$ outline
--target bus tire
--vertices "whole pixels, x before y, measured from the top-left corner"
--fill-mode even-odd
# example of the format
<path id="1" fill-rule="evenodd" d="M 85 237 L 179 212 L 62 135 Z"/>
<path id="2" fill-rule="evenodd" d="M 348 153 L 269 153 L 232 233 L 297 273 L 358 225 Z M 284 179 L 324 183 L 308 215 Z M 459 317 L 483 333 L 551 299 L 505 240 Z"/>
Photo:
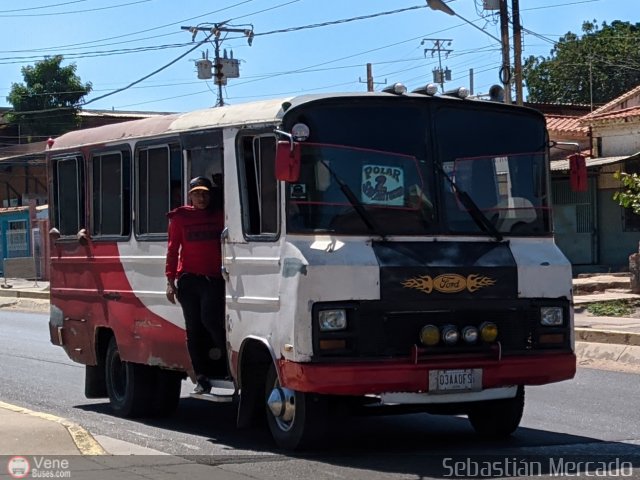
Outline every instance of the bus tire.
<path id="1" fill-rule="evenodd" d="M 265 390 L 266 413 L 268 426 L 277 446 L 287 450 L 299 450 L 308 448 L 320 442 L 326 431 L 327 415 L 328 411 L 326 398 L 320 395 L 312 394 L 281 388 L 275 365 L 271 364 L 266 379 Z M 273 399 L 278 397 L 282 404 L 281 414 L 274 413 L 274 404 Z"/>
<path id="2" fill-rule="evenodd" d="M 164 370 L 156 367 L 155 386 L 155 393 L 152 404 L 153 414 L 158 417 L 166 417 L 172 415 L 176 410 L 179 404 L 183 374 L 179 372 Z"/>
<path id="3" fill-rule="evenodd" d="M 524 409 L 524 386 L 518 386 L 517 395 L 514 398 L 480 402 L 472 407 L 468 414 L 469 421 L 477 433 L 483 437 L 496 439 L 503 438 L 510 436 L 518 427 L 522 417 Z"/>
<path id="4" fill-rule="evenodd" d="M 130 418 L 139 417 L 149 413 L 149 408 L 153 400 L 154 386 L 153 378 L 155 373 L 151 368 L 144 365 L 127 362 L 121 360 L 116 340 L 112 337 L 106 352 L 105 365 L 105 375 L 107 391 L 112 410 L 118 416 Z"/>

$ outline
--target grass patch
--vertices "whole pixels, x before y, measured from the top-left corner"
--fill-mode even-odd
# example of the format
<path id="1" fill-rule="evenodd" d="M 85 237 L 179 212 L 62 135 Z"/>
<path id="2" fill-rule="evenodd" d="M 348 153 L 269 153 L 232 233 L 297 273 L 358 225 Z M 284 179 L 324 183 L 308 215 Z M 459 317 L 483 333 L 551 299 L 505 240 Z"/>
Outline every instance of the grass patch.
<path id="1" fill-rule="evenodd" d="M 635 311 L 636 307 L 628 302 L 621 300 L 614 300 L 616 301 L 594 303 L 587 306 L 587 311 L 592 315 L 596 316 L 619 317 L 631 316 Z"/>

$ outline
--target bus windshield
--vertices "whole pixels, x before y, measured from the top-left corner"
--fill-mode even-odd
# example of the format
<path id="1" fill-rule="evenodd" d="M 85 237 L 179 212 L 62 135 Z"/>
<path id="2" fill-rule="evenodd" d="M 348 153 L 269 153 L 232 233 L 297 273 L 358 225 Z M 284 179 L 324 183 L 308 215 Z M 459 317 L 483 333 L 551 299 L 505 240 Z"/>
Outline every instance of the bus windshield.
<path id="1" fill-rule="evenodd" d="M 303 144 L 300 181 L 288 185 L 288 206 L 290 231 L 322 231 L 348 233 L 371 233 L 372 228 L 368 223 L 369 218 L 374 225 L 373 232 L 382 235 L 392 233 L 414 234 L 427 231 L 434 220 L 434 208 L 423 179 L 421 169 L 416 158 L 407 155 L 340 146 L 317 144 Z M 359 205 L 364 211 L 359 214 Z"/>
<path id="2" fill-rule="evenodd" d="M 543 203 L 544 183 L 544 155 L 539 153 L 463 158 L 443 164 L 441 170 L 440 193 L 430 191 L 424 179 L 427 174 L 425 162 L 408 155 L 341 146 L 318 144 L 303 144 L 300 179 L 287 185 L 289 231 L 309 233 L 330 232 L 349 234 L 420 235 L 446 231 L 458 233 L 479 233 L 481 228 L 460 199 L 460 193 L 465 192 L 498 232 L 508 234 L 539 234 L 545 231 L 547 209 Z M 365 219 L 353 203 L 353 197 L 364 210 Z"/>
<path id="3" fill-rule="evenodd" d="M 287 232 L 307 234 L 320 233 L 379 236 L 402 235 L 480 235 L 500 238 L 506 235 L 551 235 L 549 205 L 547 163 L 547 137 L 543 118 L 532 111 L 484 102 L 460 102 L 452 104 L 439 99 L 397 98 L 386 101 L 362 99 L 345 104 L 316 102 L 288 111 L 283 126 L 288 132 L 297 122 L 309 126 L 309 137 L 301 143 L 301 167 L 299 181 L 286 184 Z"/>
<path id="4" fill-rule="evenodd" d="M 461 158 L 443 165 L 443 178 L 441 184 L 443 193 L 442 212 L 447 227 L 454 232 L 472 232 L 476 230 L 476 223 L 461 200 L 459 192 L 465 192 L 484 216 L 488 219 L 498 232 L 508 234 L 538 234 L 545 231 L 548 214 L 548 208 L 543 204 L 545 188 L 543 172 L 545 156 L 539 153 L 526 154 L 490 156 L 474 158 Z"/>

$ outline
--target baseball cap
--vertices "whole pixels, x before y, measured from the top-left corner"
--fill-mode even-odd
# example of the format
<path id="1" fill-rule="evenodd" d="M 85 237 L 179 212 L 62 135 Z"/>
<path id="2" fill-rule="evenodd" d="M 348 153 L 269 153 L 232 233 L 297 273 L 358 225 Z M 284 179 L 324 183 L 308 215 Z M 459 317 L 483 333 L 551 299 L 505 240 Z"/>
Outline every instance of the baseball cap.
<path id="1" fill-rule="evenodd" d="M 189 185 L 189 193 L 190 193 L 196 190 L 202 190 L 209 191 L 213 188 L 210 180 L 203 176 L 199 176 L 190 180 Z"/>

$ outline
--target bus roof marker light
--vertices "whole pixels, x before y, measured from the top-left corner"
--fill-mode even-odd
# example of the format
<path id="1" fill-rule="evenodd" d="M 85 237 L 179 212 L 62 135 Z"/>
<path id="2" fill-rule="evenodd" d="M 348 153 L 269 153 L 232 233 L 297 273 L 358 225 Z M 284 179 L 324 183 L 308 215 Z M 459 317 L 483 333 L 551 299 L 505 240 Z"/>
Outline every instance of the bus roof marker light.
<path id="1" fill-rule="evenodd" d="M 469 95 L 469 90 L 465 87 L 460 87 L 455 89 L 444 92 L 445 97 L 446 96 L 450 96 L 458 98 L 463 99 L 467 98 Z"/>
<path id="2" fill-rule="evenodd" d="M 302 123 L 296 123 L 291 130 L 291 135 L 295 141 L 304 141 L 308 139 L 310 134 L 310 129 L 306 124 Z"/>
<path id="3" fill-rule="evenodd" d="M 430 96 L 434 96 L 438 91 L 438 85 L 437 85 L 433 83 L 430 83 L 422 87 L 420 87 L 412 91 L 412 93 L 415 93 Z"/>
<path id="4" fill-rule="evenodd" d="M 382 91 L 386 93 L 390 93 L 398 95 L 402 95 L 406 93 L 407 91 L 407 87 L 403 84 L 399 82 L 398 82 L 383 89 Z"/>

